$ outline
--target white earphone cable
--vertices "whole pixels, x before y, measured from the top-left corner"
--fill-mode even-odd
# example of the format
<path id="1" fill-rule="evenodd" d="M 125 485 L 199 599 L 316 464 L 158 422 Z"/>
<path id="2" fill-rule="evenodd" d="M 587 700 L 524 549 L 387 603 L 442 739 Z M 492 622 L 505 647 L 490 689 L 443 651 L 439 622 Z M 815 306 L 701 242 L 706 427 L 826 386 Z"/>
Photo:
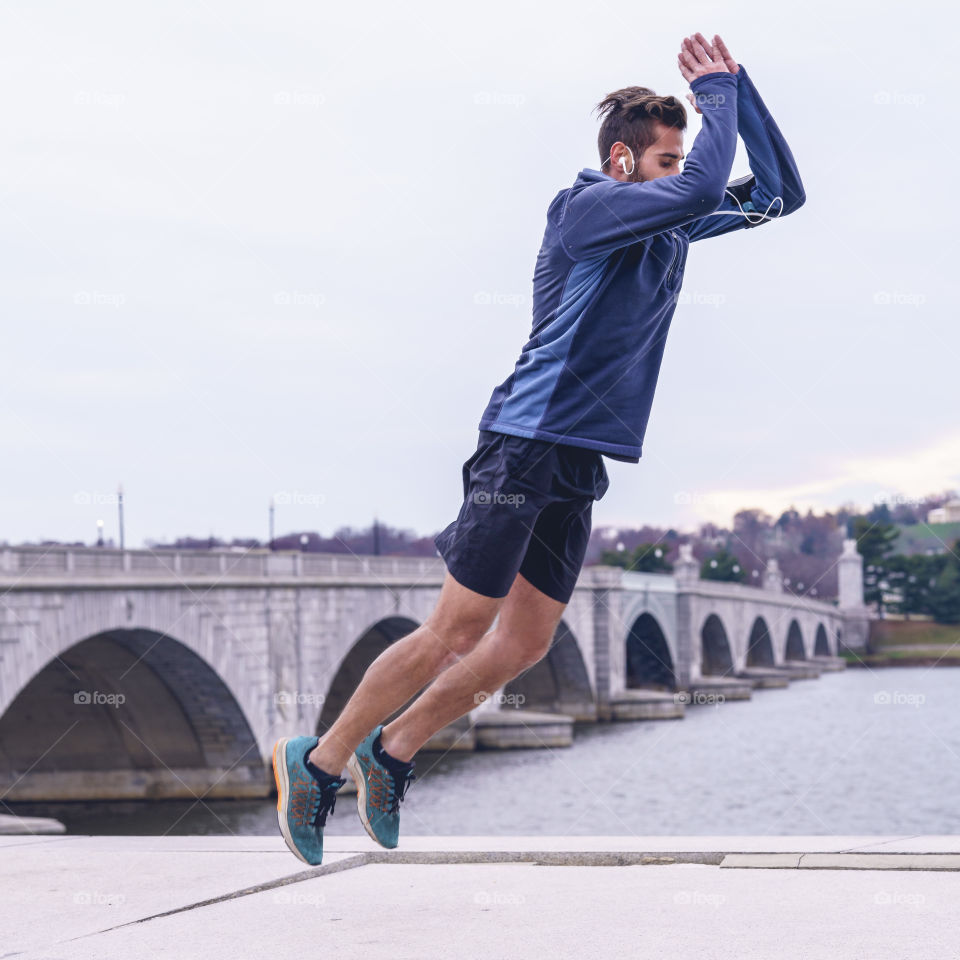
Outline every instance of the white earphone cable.
<path id="1" fill-rule="evenodd" d="M 767 220 L 777 219 L 782 215 L 784 203 L 782 196 L 774 197 L 764 212 L 760 214 L 757 210 L 745 211 L 734 193 L 725 187 L 725 193 L 729 194 L 738 207 L 738 211 L 715 211 L 705 215 L 729 216 L 736 215 L 744 216 L 750 224 L 755 225 Z M 621 156 L 620 161 L 621 167 L 626 175 L 632 175 L 635 164 L 632 150 L 630 150 L 631 164 L 631 169 L 627 171 L 625 159 Z M 768 215 L 770 210 L 778 200 L 781 205 L 777 213 L 773 216 Z M 755 214 L 760 219 L 750 220 L 751 214 Z M 607 157 L 608 161 L 613 157 Z"/>

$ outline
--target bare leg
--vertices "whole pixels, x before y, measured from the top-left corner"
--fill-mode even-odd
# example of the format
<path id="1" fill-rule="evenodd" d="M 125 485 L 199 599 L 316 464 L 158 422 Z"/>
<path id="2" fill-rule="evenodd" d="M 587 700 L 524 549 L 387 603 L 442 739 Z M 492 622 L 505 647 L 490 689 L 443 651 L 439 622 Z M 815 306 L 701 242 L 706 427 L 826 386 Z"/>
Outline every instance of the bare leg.
<path id="1" fill-rule="evenodd" d="M 379 722 L 398 709 L 442 671 L 476 646 L 495 618 L 506 598 L 489 598 L 466 588 L 447 573 L 436 608 L 424 624 L 389 647 L 369 666 L 360 684 L 331 728 L 323 735 L 309 756 L 310 762 L 326 772 L 338 775 L 357 746 Z"/>
<path id="2" fill-rule="evenodd" d="M 485 635 L 472 651 L 442 672 L 433 683 L 398 717 L 384 727 L 381 742 L 384 749 L 398 760 L 409 760 L 439 730 L 476 707 L 479 692 L 491 694 L 547 654 L 565 605 L 547 596 L 518 574 L 500 614 L 496 627 Z"/>

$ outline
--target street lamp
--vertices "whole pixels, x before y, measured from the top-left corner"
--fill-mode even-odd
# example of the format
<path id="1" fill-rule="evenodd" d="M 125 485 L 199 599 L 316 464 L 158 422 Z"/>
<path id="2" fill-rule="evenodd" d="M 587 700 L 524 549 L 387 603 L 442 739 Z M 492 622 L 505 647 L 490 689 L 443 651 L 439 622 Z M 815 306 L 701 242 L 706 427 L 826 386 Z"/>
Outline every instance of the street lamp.
<path id="1" fill-rule="evenodd" d="M 97 519 L 97 528 L 98 532 L 97 545 L 99 547 L 104 547 L 104 539 L 103 535 L 104 525 L 104 521 L 101 519 Z"/>
<path id="2" fill-rule="evenodd" d="M 122 484 L 118 484 L 118 511 L 119 533 L 119 542 L 120 550 L 123 551 L 125 546 L 124 517 L 123 508 L 123 493 Z"/>

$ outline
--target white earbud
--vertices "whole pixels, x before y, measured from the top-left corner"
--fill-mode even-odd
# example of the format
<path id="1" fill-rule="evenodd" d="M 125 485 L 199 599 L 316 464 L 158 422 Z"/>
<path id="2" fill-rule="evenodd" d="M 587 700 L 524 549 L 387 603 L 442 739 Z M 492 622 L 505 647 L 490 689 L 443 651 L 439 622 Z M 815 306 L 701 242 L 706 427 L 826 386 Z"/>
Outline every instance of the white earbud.
<path id="1" fill-rule="evenodd" d="M 631 165 L 628 171 L 625 158 L 621 156 L 620 161 L 619 161 L 624 174 L 629 176 L 633 173 L 635 166 L 634 157 L 632 151 L 628 146 L 625 150 L 629 151 L 631 159 L 630 163 Z"/>

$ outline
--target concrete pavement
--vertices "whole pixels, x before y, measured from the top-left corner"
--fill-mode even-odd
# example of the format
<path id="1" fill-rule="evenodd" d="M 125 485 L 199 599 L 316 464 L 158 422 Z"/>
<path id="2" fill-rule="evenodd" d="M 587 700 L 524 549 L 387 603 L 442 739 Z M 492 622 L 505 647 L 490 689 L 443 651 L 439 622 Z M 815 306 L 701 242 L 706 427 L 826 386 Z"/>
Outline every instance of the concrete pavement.
<path id="1" fill-rule="evenodd" d="M 601 958 L 640 957 L 753 958 L 958 960 L 960 956 L 960 837 L 406 837 L 395 851 L 382 850 L 366 837 L 327 837 L 324 865 L 309 868 L 287 851 L 280 837 L 89 837 L 64 835 L 0 836 L 0 958 L 43 960 L 241 958 L 295 956 L 353 958 Z"/>

